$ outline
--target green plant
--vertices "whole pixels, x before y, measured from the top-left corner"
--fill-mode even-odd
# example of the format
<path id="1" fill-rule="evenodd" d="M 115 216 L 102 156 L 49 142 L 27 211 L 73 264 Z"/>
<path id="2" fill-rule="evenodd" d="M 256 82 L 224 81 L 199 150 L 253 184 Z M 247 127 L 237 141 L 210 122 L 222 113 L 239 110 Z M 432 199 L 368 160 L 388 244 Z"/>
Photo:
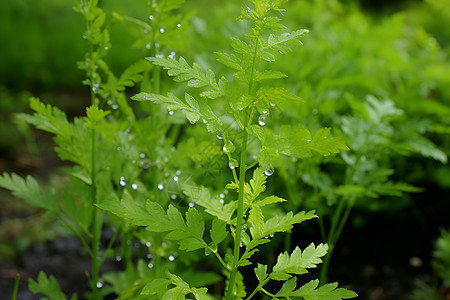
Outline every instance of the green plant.
<path id="1" fill-rule="evenodd" d="M 273 51 L 288 53 L 292 51 L 292 47 L 300 44 L 298 39 L 306 30 L 267 35 L 264 31 L 285 29 L 270 12 L 282 10 L 278 7 L 283 1 L 268 1 L 256 0 L 254 9 L 245 6 L 239 19 L 249 21 L 252 25 L 247 34 L 248 42 L 233 37 L 231 44 L 235 53 L 216 52 L 218 61 L 236 70 L 231 80 L 222 77 L 217 81 L 214 73 L 209 69 L 205 72 L 195 62 L 192 67 L 182 58 L 178 59 L 157 57 L 148 58 L 152 63 L 168 70 L 169 76 L 174 76 L 176 81 L 187 81 L 188 87 L 205 88 L 197 98 L 185 93 L 185 102 L 170 92 L 165 96 L 155 93 L 140 93 L 132 98 L 137 101 L 151 101 L 158 104 L 165 104 L 170 112 L 177 110 L 184 111 L 188 120 L 193 123 L 203 120 L 209 132 L 216 134 L 224 143 L 223 149 L 228 158 L 228 164 L 234 180 L 225 187 L 237 193 L 237 199 L 226 203 L 211 193 L 206 187 L 189 184 L 183 186 L 184 191 L 194 203 L 204 208 L 204 212 L 191 206 L 186 212 L 185 219 L 173 204 L 166 209 L 151 199 L 140 205 L 128 195 L 120 200 L 107 200 L 97 205 L 139 226 L 146 226 L 147 230 L 154 232 L 167 232 L 165 239 L 178 241 L 181 250 L 191 251 L 202 249 L 207 253 L 213 253 L 220 263 L 228 279 L 225 295 L 227 299 L 241 298 L 248 295 L 239 268 L 251 264 L 250 258 L 258 251 L 257 247 L 268 242 L 271 235 L 290 230 L 293 225 L 315 217 L 314 212 L 289 213 L 269 218 L 265 206 L 286 201 L 273 195 L 260 195 L 264 192 L 266 180 L 273 172 L 273 163 L 281 158 L 281 154 L 301 158 L 308 158 L 316 154 L 325 156 L 348 149 L 340 138 L 328 138 L 329 129 L 318 129 L 313 137 L 304 126 L 281 126 L 276 134 L 264 126 L 266 119 L 275 106 L 284 101 L 296 101 L 300 99 L 283 88 L 269 88 L 260 83 L 264 80 L 281 78 L 287 76 L 279 71 L 259 70 L 262 61 L 275 62 Z M 327 250 L 327 246 L 323 244 L 316 246 L 312 244 L 302 252 L 298 247 L 290 255 L 286 252 L 281 254 L 271 272 L 267 272 L 267 265 L 259 264 L 254 270 L 259 283 L 246 299 L 252 298 L 259 291 L 274 298 L 313 297 L 350 298 L 356 296 L 353 292 L 336 288 L 336 283 L 318 287 L 318 281 L 314 280 L 296 289 L 296 278 L 291 275 L 307 273 L 306 268 L 315 267 Z M 194 288 L 177 276 L 168 271 L 165 278 L 156 278 L 144 287 L 142 294 L 156 294 L 163 298 L 182 298 L 187 294 L 192 294 L 198 299 L 204 299 L 207 288 Z M 231 131 L 214 111 L 234 117 L 239 138 L 231 139 Z M 271 293 L 263 288 L 271 280 L 286 281 L 278 293 Z M 233 251 L 220 250 L 219 246 L 227 237 L 230 231 L 233 238 Z M 210 238 L 204 238 L 206 215 L 213 218 L 210 228 Z M 254 136 L 260 143 L 260 147 L 249 147 L 249 135 Z M 245 174 L 257 165 L 261 166 L 253 171 L 253 178 L 247 183 Z M 249 154 L 256 156 L 256 160 L 249 162 Z M 213 99 L 226 107 L 215 106 Z M 219 97 L 226 98 L 225 102 L 218 102 Z"/>
<path id="2" fill-rule="evenodd" d="M 413 299 L 421 300 L 424 299 L 445 299 L 448 295 L 450 284 L 450 231 L 442 229 L 441 231 L 441 235 L 435 242 L 434 249 L 432 253 L 432 259 L 431 264 L 436 276 L 431 284 L 428 284 L 419 280 L 415 281 L 415 288 L 412 294 Z"/>
<path id="3" fill-rule="evenodd" d="M 249 28 L 246 39 L 233 38 L 231 43 L 234 53 L 216 52 L 218 62 L 235 70 L 231 78 L 222 77 L 218 80 L 210 68 L 206 72 L 197 64 L 189 65 L 184 58 L 174 59 L 175 54 L 164 57 L 168 50 L 158 50 L 157 44 L 164 43 L 167 32 L 179 28 L 176 15 L 172 14 L 184 0 L 148 1 L 152 13 L 149 23 L 115 14 L 115 19 L 132 21 L 147 30 L 143 45 L 149 45 L 153 66 L 144 60 L 132 65 L 117 78 L 104 60 L 111 46 L 106 16 L 96 0 L 82 1 L 74 8 L 84 16 L 87 27 L 85 35 L 89 50 L 84 60 L 77 65 L 87 73 L 86 85 L 90 88 L 91 104 L 86 110 L 86 116 L 74 118 L 71 123 L 64 112 L 35 98 L 29 99 L 34 115 L 21 114 L 20 118 L 40 129 L 55 134 L 56 151 L 61 158 L 75 164 L 63 169 L 68 179 L 62 190 L 49 186 L 42 189 L 33 177 L 22 178 L 16 174 L 0 176 L 0 186 L 11 190 L 16 197 L 24 199 L 30 206 L 44 209 L 47 215 L 58 219 L 69 232 L 78 237 L 91 259 L 91 270 L 88 277 L 91 292 L 84 297 L 97 300 L 113 292 L 122 299 L 148 298 L 150 294 L 167 299 L 182 299 L 189 293 L 197 299 L 209 299 L 217 295 L 208 292 L 206 286 L 226 278 L 225 299 L 253 298 L 259 292 L 273 298 L 336 299 L 354 298 L 356 294 L 333 283 L 320 286 L 317 279 L 297 287 L 297 277 L 320 263 L 328 248 L 327 244 L 311 245 L 302 250 L 298 246 L 291 252 L 281 253 L 270 272 L 267 264 L 258 263 L 254 270 L 258 284 L 247 289 L 241 271 L 255 259 L 254 254 L 276 234 L 289 231 L 294 225 L 317 217 L 313 211 L 280 213 L 275 204 L 287 201 L 265 192 L 267 177 L 274 173 L 274 164 L 285 156 L 304 158 L 327 156 L 348 149 L 341 138 L 329 137 L 330 129 L 321 127 L 313 135 L 302 125 L 265 126 L 270 116 L 286 102 L 301 100 L 286 89 L 264 85 L 265 81 L 287 77 L 284 73 L 266 69 L 266 63 L 275 61 L 275 52 L 287 53 L 300 44 L 299 39 L 307 30 L 288 32 L 275 15 L 283 11 L 279 6 L 286 1 L 254 0 L 254 8 L 244 6 L 240 18 Z M 189 140 L 178 143 L 185 122 L 169 117 L 183 111 L 190 123 L 205 123 L 208 131 L 223 141 L 223 149 L 228 160 L 225 169 L 231 169 L 232 182 L 227 184 L 228 196 L 219 196 L 216 189 L 203 186 L 198 175 L 180 184 L 181 190 L 191 201 L 187 206 L 165 193 L 169 184 L 167 175 L 187 163 L 169 160 L 180 153 L 174 148 L 186 149 L 195 147 Z M 175 258 L 170 251 L 191 251 L 203 249 L 208 257 L 199 257 L 198 252 L 184 258 L 191 271 L 199 266 L 198 261 L 210 260 L 213 253 L 220 271 L 207 272 L 196 282 L 178 276 L 184 266 L 170 264 Z M 188 87 L 203 89 L 199 92 L 185 93 L 184 102 L 171 92 L 164 96 L 160 94 L 161 84 L 160 66 L 178 81 L 187 81 Z M 41 272 L 36 281 L 30 280 L 29 287 L 32 291 L 45 294 L 51 299 L 65 299 L 54 277 Z M 125 90 L 140 82 L 143 92 L 133 97 L 148 116 L 140 119 L 127 101 Z M 116 255 L 124 265 L 124 272 L 101 275 L 103 261 Z M 133 239 L 138 239 L 153 260 L 147 264 L 134 249 Z M 102 231 L 110 225 L 114 232 L 108 244 L 102 245 L 100 239 Z M 269 292 L 267 286 L 271 280 L 277 292 Z M 148 104 L 147 101 L 165 104 L 165 108 Z M 221 190 L 227 181 L 217 183 Z M 166 107 L 170 114 L 160 114 Z M 113 213 L 107 218 L 103 210 Z M 178 183 L 178 172 L 172 179 Z M 254 173 L 251 179 L 246 178 L 249 172 Z M 285 282 L 280 288 L 275 282 Z M 122 243 L 116 245 L 118 235 Z"/>

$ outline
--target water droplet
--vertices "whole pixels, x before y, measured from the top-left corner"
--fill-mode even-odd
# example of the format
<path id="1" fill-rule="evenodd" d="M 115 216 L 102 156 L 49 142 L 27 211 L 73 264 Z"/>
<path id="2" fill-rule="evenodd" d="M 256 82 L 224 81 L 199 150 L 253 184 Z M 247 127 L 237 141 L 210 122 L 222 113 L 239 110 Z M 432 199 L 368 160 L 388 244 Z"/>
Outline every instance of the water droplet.
<path id="1" fill-rule="evenodd" d="M 178 22 L 177 27 L 180 28 L 181 26 L 180 22 L 179 24 Z"/>
<path id="2" fill-rule="evenodd" d="M 87 39 L 87 36 L 86 35 L 82 35 L 83 40 L 84 39 Z"/>
<path id="3" fill-rule="evenodd" d="M 169 261 L 174 261 L 175 260 L 175 256 L 172 255 L 168 257 Z"/>
<path id="4" fill-rule="evenodd" d="M 148 266 L 148 268 L 151 268 L 149 269 L 153 268 L 154 264 L 153 266 L 153 263 L 149 263 Z"/>
<path id="5" fill-rule="evenodd" d="M 149 18 L 151 20 L 155 19 L 154 18 L 154 16 L 150 15 Z"/>
<path id="6" fill-rule="evenodd" d="M 192 202 L 190 202 L 189 205 L 189 207 L 194 207 L 196 205 Z"/>
<path id="7" fill-rule="evenodd" d="M 311 142 L 311 139 L 308 139 L 307 142 Z"/>
<path id="8" fill-rule="evenodd" d="M 220 193 L 222 194 L 219 194 L 219 196 L 222 200 L 225 196 L 224 193 Z"/>
<path id="9" fill-rule="evenodd" d="M 205 256 L 209 256 L 212 252 L 210 249 L 206 248 L 205 249 Z"/>
<path id="10" fill-rule="evenodd" d="M 151 46 L 148 42 L 145 47 L 147 48 L 145 49 L 150 49 L 151 47 Z"/>
<path id="11" fill-rule="evenodd" d="M 134 246 L 136 248 L 140 248 L 140 244 L 139 243 L 135 243 Z"/>
<path id="12" fill-rule="evenodd" d="M 148 34 L 149 32 L 150 31 L 146 28 L 145 30 L 144 28 L 144 34 Z"/>
<path id="13" fill-rule="evenodd" d="M 109 47 L 107 46 L 104 47 L 105 50 L 109 50 Z"/>
<path id="14" fill-rule="evenodd" d="M 120 177 L 120 179 L 119 183 L 121 186 L 125 186 L 126 184 L 125 177 L 121 176 L 123 177 Z"/>
<path id="15" fill-rule="evenodd" d="M 173 111 L 169 111 L 169 115 L 173 115 L 175 113 Z"/>
<path id="16" fill-rule="evenodd" d="M 175 176 L 174 175 L 173 180 L 177 182 L 179 179 L 179 177 L 178 176 Z"/>
<path id="17" fill-rule="evenodd" d="M 114 104 L 110 107 L 114 110 L 116 110 L 120 107 L 119 106 L 118 104 Z"/>
<path id="18" fill-rule="evenodd" d="M 131 187 L 132 187 L 132 189 L 136 190 L 138 187 L 139 186 L 135 183 L 133 183 Z"/>
<path id="19" fill-rule="evenodd" d="M 264 168 L 264 172 L 266 176 L 271 176 L 273 174 L 274 170 L 272 165 L 268 165 L 268 166 Z"/>
<path id="20" fill-rule="evenodd" d="M 262 126 L 266 125 L 267 113 L 264 113 L 264 112 L 259 116 L 258 123 L 261 127 Z"/>
<path id="21" fill-rule="evenodd" d="M 145 159 L 139 162 L 139 167 L 143 168 L 144 169 L 148 169 L 150 166 L 150 161 L 149 159 Z"/>
<path id="22" fill-rule="evenodd" d="M 160 58 L 164 58 L 164 54 L 157 54 L 156 57 Z"/>
<path id="23" fill-rule="evenodd" d="M 151 247 L 151 242 L 147 241 L 149 242 L 146 242 L 145 244 L 147 247 Z"/>
<path id="24" fill-rule="evenodd" d="M 247 230 L 247 225 L 248 224 L 244 223 L 242 225 L 242 230 L 245 231 Z"/>
<path id="25" fill-rule="evenodd" d="M 232 169 L 233 169 L 239 166 L 239 164 L 237 160 L 233 158 L 232 158 L 229 160 L 229 164 L 228 164 L 231 170 Z"/>
<path id="26" fill-rule="evenodd" d="M 174 200 L 178 197 L 177 196 L 176 194 L 172 194 L 171 197 L 172 200 Z"/>
<path id="27" fill-rule="evenodd" d="M 132 164 L 136 164 L 136 160 L 132 160 Z"/>
<path id="28" fill-rule="evenodd" d="M 222 131 L 218 131 L 217 136 L 218 139 L 222 140 L 223 139 L 223 135 Z"/>
<path id="29" fill-rule="evenodd" d="M 221 199 L 219 200 L 221 204 L 224 204 L 224 199 Z"/>
<path id="30" fill-rule="evenodd" d="M 275 237 L 274 236 L 274 233 L 272 233 L 268 236 L 271 238 Z"/>
<path id="31" fill-rule="evenodd" d="M 164 189 L 164 185 L 162 184 L 158 184 L 158 186 L 157 186 L 159 190 L 163 190 Z"/>
<path id="32" fill-rule="evenodd" d="M 180 169 L 179 171 L 178 169 L 175 174 L 178 175 L 182 174 L 181 173 Z"/>
<path id="33" fill-rule="evenodd" d="M 144 153 L 140 153 L 139 156 L 141 158 L 145 158 L 146 156 L 146 154 Z"/>
<path id="34" fill-rule="evenodd" d="M 227 265 L 227 269 L 230 270 L 232 269 L 232 266 L 228 264 Z"/>
<path id="35" fill-rule="evenodd" d="M 148 259 L 152 259 L 153 257 L 153 255 L 149 253 L 146 255 L 147 260 Z"/>
<path id="36" fill-rule="evenodd" d="M 203 123 L 205 123 L 205 125 L 208 121 L 206 119 L 202 118 Z"/>
<path id="37" fill-rule="evenodd" d="M 235 147 L 233 143 L 229 140 L 225 142 L 223 147 L 223 151 L 226 152 L 233 152 L 235 151 Z"/>
<path id="38" fill-rule="evenodd" d="M 175 59 L 173 58 L 175 58 L 176 52 L 172 51 L 169 56 L 169 58 Z"/>
<path id="39" fill-rule="evenodd" d="M 101 288 L 103 287 L 103 283 L 101 282 L 97 282 L 96 285 L 96 287 L 100 289 Z"/>
<path id="40" fill-rule="evenodd" d="M 271 106 L 273 107 L 277 105 L 274 103 L 270 103 L 270 107 Z"/>
<path id="41" fill-rule="evenodd" d="M 117 259 L 115 260 L 120 262 L 122 259 L 123 258 L 119 255 L 117 255 L 115 259 Z"/>
<path id="42" fill-rule="evenodd" d="M 161 27 L 159 31 L 162 33 L 166 32 L 165 31 L 165 27 L 162 27 L 162 29 Z"/>

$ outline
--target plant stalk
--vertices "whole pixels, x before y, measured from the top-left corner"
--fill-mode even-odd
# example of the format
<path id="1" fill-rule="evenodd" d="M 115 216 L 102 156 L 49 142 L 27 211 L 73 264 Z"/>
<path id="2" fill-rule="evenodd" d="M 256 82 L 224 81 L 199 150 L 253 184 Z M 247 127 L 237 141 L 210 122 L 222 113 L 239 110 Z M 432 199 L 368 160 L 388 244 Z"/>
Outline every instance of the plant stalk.
<path id="1" fill-rule="evenodd" d="M 239 172 L 239 181 L 238 200 L 237 217 L 237 221 L 235 233 L 234 246 L 234 252 L 233 263 L 231 268 L 230 275 L 226 297 L 226 300 L 231 300 L 233 293 L 235 281 L 237 273 L 240 256 L 241 238 L 242 229 L 243 213 L 244 194 L 246 167 L 245 163 L 246 159 L 248 132 L 247 134 L 246 128 L 247 124 L 244 121 L 244 126 L 242 144 L 242 149 L 240 157 Z"/>

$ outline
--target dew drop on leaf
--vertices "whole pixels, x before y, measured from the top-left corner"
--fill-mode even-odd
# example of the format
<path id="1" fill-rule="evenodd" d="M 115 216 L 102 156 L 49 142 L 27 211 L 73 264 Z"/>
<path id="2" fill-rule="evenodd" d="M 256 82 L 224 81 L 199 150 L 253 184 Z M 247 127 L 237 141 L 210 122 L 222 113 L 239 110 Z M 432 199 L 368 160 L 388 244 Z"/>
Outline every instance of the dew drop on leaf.
<path id="1" fill-rule="evenodd" d="M 117 259 L 115 260 L 120 262 L 122 259 L 123 258 L 119 255 L 117 255 L 115 259 Z"/>
<path id="2" fill-rule="evenodd" d="M 273 174 L 274 170 L 272 165 L 268 165 L 268 166 L 264 168 L 264 172 L 266 176 L 271 176 Z"/>
<path id="3" fill-rule="evenodd" d="M 209 256 L 212 252 L 210 249 L 206 248 L 205 249 L 205 256 Z"/>
<path id="4" fill-rule="evenodd" d="M 238 167 L 239 164 L 237 160 L 233 158 L 232 157 L 229 161 L 229 162 L 228 166 L 229 164 L 230 169 L 234 169 L 234 168 Z"/>
<path id="5" fill-rule="evenodd" d="M 268 111 L 267 110 L 263 110 L 262 114 L 259 116 L 258 123 L 261 127 L 262 126 L 266 125 L 266 120 L 268 115 Z"/>
<path id="6" fill-rule="evenodd" d="M 158 184 L 158 186 L 157 186 L 159 190 L 163 190 L 164 189 L 164 185 L 162 184 Z"/>
<path id="7" fill-rule="evenodd" d="M 274 233 L 272 233 L 268 236 L 271 238 L 275 237 L 274 236 Z"/>
<path id="8" fill-rule="evenodd" d="M 219 197 L 222 199 L 226 196 L 224 195 L 226 194 L 222 193 L 218 195 L 220 196 Z"/>
<path id="9" fill-rule="evenodd" d="M 132 189 L 136 190 L 138 187 L 139 186 L 135 183 L 133 183 L 131 187 L 132 187 Z"/>
<path id="10" fill-rule="evenodd" d="M 217 136 L 218 139 L 222 140 L 223 139 L 223 135 L 222 131 L 218 131 Z"/>
<path id="11" fill-rule="evenodd" d="M 103 287 L 103 283 L 101 282 L 97 282 L 96 285 L 96 287 L 100 289 L 101 288 Z"/>
<path id="12" fill-rule="evenodd" d="M 172 255 L 168 257 L 169 261 L 174 261 L 175 260 L 175 256 Z"/>
<path id="13" fill-rule="evenodd" d="M 169 115 L 173 115 L 175 113 L 173 111 L 169 111 Z"/>
<path id="14" fill-rule="evenodd" d="M 179 171 L 178 169 L 175 174 L 178 175 L 182 174 L 181 173 L 180 169 Z"/>
<path id="15" fill-rule="evenodd" d="M 180 28 L 181 26 L 180 22 L 179 24 L 178 22 L 177 27 Z"/>
<path id="16" fill-rule="evenodd" d="M 235 151 L 235 147 L 233 143 L 231 141 L 227 141 L 224 143 L 223 150 L 225 152 L 233 152 Z"/>
<path id="17" fill-rule="evenodd" d="M 114 104 L 110 107 L 114 110 L 117 110 L 119 107 L 119 105 L 115 104 Z"/>
<path id="18" fill-rule="evenodd" d="M 154 16 L 150 15 L 149 18 L 151 20 L 155 19 L 154 18 Z"/>
<path id="19" fill-rule="evenodd" d="M 148 266 L 148 268 L 151 268 L 149 269 L 153 268 L 153 263 L 149 263 Z"/>
<path id="20" fill-rule="evenodd" d="M 220 203 L 223 204 L 224 204 L 224 199 L 220 199 Z"/>
<path id="21" fill-rule="evenodd" d="M 175 176 L 174 175 L 173 180 L 177 182 L 179 179 L 179 177 L 178 176 Z"/>
<path id="22" fill-rule="evenodd" d="M 151 46 L 148 42 L 145 47 L 147 48 L 145 49 L 150 49 L 151 47 Z"/>
<path id="23" fill-rule="evenodd" d="M 125 186 L 126 184 L 125 177 L 121 177 L 119 183 L 121 186 Z"/>
<path id="24" fill-rule="evenodd" d="M 151 242 L 147 242 L 144 244 L 148 247 L 152 246 L 151 245 Z"/>
<path id="25" fill-rule="evenodd" d="M 162 33 L 166 32 L 165 31 L 165 29 L 163 26 L 162 29 L 161 27 L 159 31 Z"/>
<path id="26" fill-rule="evenodd" d="M 178 197 L 177 196 L 176 194 L 172 194 L 171 197 L 172 200 L 174 200 Z"/>
<path id="27" fill-rule="evenodd" d="M 190 206 L 188 207 L 193 207 L 196 205 L 192 202 L 191 201 L 188 205 Z"/>

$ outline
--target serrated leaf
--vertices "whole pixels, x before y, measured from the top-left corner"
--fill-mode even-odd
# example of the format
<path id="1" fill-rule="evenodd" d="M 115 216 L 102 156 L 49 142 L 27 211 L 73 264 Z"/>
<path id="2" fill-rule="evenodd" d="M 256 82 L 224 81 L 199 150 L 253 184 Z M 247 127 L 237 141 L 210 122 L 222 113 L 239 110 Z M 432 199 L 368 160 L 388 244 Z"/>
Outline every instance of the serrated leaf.
<path id="1" fill-rule="evenodd" d="M 278 256 L 277 264 L 274 266 L 273 271 L 270 275 L 272 280 L 286 280 L 290 278 L 294 274 L 300 275 L 309 272 L 305 269 L 310 268 L 315 268 L 318 264 L 322 263 L 321 257 L 322 257 L 327 253 L 328 247 L 326 244 L 319 244 L 317 247 L 312 243 L 302 252 L 300 248 L 297 246 L 290 256 L 286 251 Z"/>
<path id="2" fill-rule="evenodd" d="M 276 79 L 283 78 L 287 77 L 287 75 L 283 73 L 278 71 L 268 70 L 261 72 L 257 70 L 256 72 L 256 76 L 255 80 L 258 81 L 270 79 Z"/>
<path id="3" fill-rule="evenodd" d="M 253 239 L 260 239 L 275 233 L 278 232 L 283 232 L 288 231 L 292 228 L 293 224 L 297 224 L 310 219 L 317 218 L 314 211 L 310 211 L 307 213 L 305 213 L 305 210 L 294 215 L 292 212 L 288 212 L 285 216 L 275 216 L 269 219 L 264 222 L 264 229 L 261 235 L 250 228 Z"/>
<path id="4" fill-rule="evenodd" d="M 169 280 L 162 278 L 156 278 L 149 283 L 145 285 L 141 292 L 141 295 L 151 295 L 158 294 L 160 298 L 167 290 L 167 286 L 171 283 Z"/>
<path id="5" fill-rule="evenodd" d="M 295 279 L 291 279 L 293 280 L 289 283 L 289 288 L 283 289 L 275 295 L 278 297 L 301 297 L 306 300 L 315 300 L 319 299 L 336 300 L 347 299 L 357 297 L 358 295 L 352 291 L 345 289 L 341 288 L 337 288 L 337 283 L 332 283 L 323 285 L 318 288 L 319 280 L 313 280 L 296 290 L 288 291 L 292 286 L 292 282 L 295 282 Z"/>
<path id="6" fill-rule="evenodd" d="M 238 53 L 242 54 L 249 57 L 252 55 L 252 52 L 248 44 L 245 42 L 237 38 L 231 38 L 231 45 L 234 51 Z"/>
<path id="7" fill-rule="evenodd" d="M 271 195 L 273 196 L 269 196 L 261 200 L 253 202 L 253 204 L 251 205 L 261 207 L 263 206 L 287 201 L 287 200 L 284 199 L 276 196 Z"/>
<path id="8" fill-rule="evenodd" d="M 210 90 L 209 92 L 214 93 L 213 98 L 217 98 L 217 95 L 222 95 L 222 92 L 215 78 L 214 72 L 212 72 L 209 68 L 205 73 L 197 63 L 194 63 L 192 67 L 188 64 L 184 58 L 180 57 L 178 61 L 172 58 L 150 57 L 146 59 L 150 61 L 154 64 L 161 66 L 168 71 L 169 76 L 174 76 L 174 81 L 188 81 L 188 85 L 194 87 L 198 87 L 209 86 Z M 208 97 L 208 94 L 202 94 L 206 97 Z"/>
<path id="9" fill-rule="evenodd" d="M 256 276 L 259 282 L 260 283 L 261 283 L 268 277 L 267 270 L 267 265 L 263 265 L 258 263 L 258 266 L 254 269 L 255 273 Z"/>
<path id="10" fill-rule="evenodd" d="M 342 139 L 335 137 L 328 138 L 330 132 L 330 128 L 319 128 L 315 133 L 310 143 L 308 143 L 308 148 L 322 155 L 327 156 L 334 153 L 339 153 L 340 150 L 349 151 L 347 150 L 351 150 L 347 147 Z"/>
<path id="11" fill-rule="evenodd" d="M 264 217 L 262 213 L 261 208 L 257 206 L 253 206 L 250 211 L 248 221 L 252 224 L 254 229 L 257 233 L 261 235 L 264 231 Z"/>
<path id="12" fill-rule="evenodd" d="M 48 188 L 42 191 L 38 183 L 33 177 L 29 175 L 24 179 L 18 175 L 14 173 L 10 175 L 5 172 L 0 177 L 0 187 L 10 190 L 15 197 L 22 199 L 28 204 L 32 207 L 39 208 L 44 208 L 50 211 L 56 211 L 58 208 L 58 199 L 56 193 L 52 189 Z"/>
<path id="13" fill-rule="evenodd" d="M 230 54 L 219 52 L 215 52 L 216 56 L 217 56 L 217 60 L 226 66 L 230 67 L 239 71 L 243 71 L 243 68 L 242 68 L 240 59 L 235 56 L 234 54 Z"/>
<path id="14" fill-rule="evenodd" d="M 214 218 L 212 223 L 212 227 L 210 231 L 210 235 L 213 242 L 217 245 L 223 241 L 228 235 L 226 228 L 227 223 L 216 218 Z"/>
<path id="15" fill-rule="evenodd" d="M 206 212 L 229 224 L 233 224 L 231 219 L 234 212 L 237 208 L 237 204 L 234 202 L 225 204 L 221 202 L 219 197 L 211 197 L 210 193 L 208 189 L 202 186 L 200 187 L 186 184 L 182 186 L 183 191 L 194 203 L 204 207 Z"/>
<path id="16" fill-rule="evenodd" d="M 55 278 L 51 274 L 48 278 L 43 271 L 40 271 L 38 275 L 37 282 L 32 279 L 29 279 L 28 286 L 31 292 L 36 293 L 41 293 L 49 297 L 47 298 L 42 298 L 40 299 L 57 300 L 67 300 L 65 294 L 60 291 L 60 288 Z"/>

